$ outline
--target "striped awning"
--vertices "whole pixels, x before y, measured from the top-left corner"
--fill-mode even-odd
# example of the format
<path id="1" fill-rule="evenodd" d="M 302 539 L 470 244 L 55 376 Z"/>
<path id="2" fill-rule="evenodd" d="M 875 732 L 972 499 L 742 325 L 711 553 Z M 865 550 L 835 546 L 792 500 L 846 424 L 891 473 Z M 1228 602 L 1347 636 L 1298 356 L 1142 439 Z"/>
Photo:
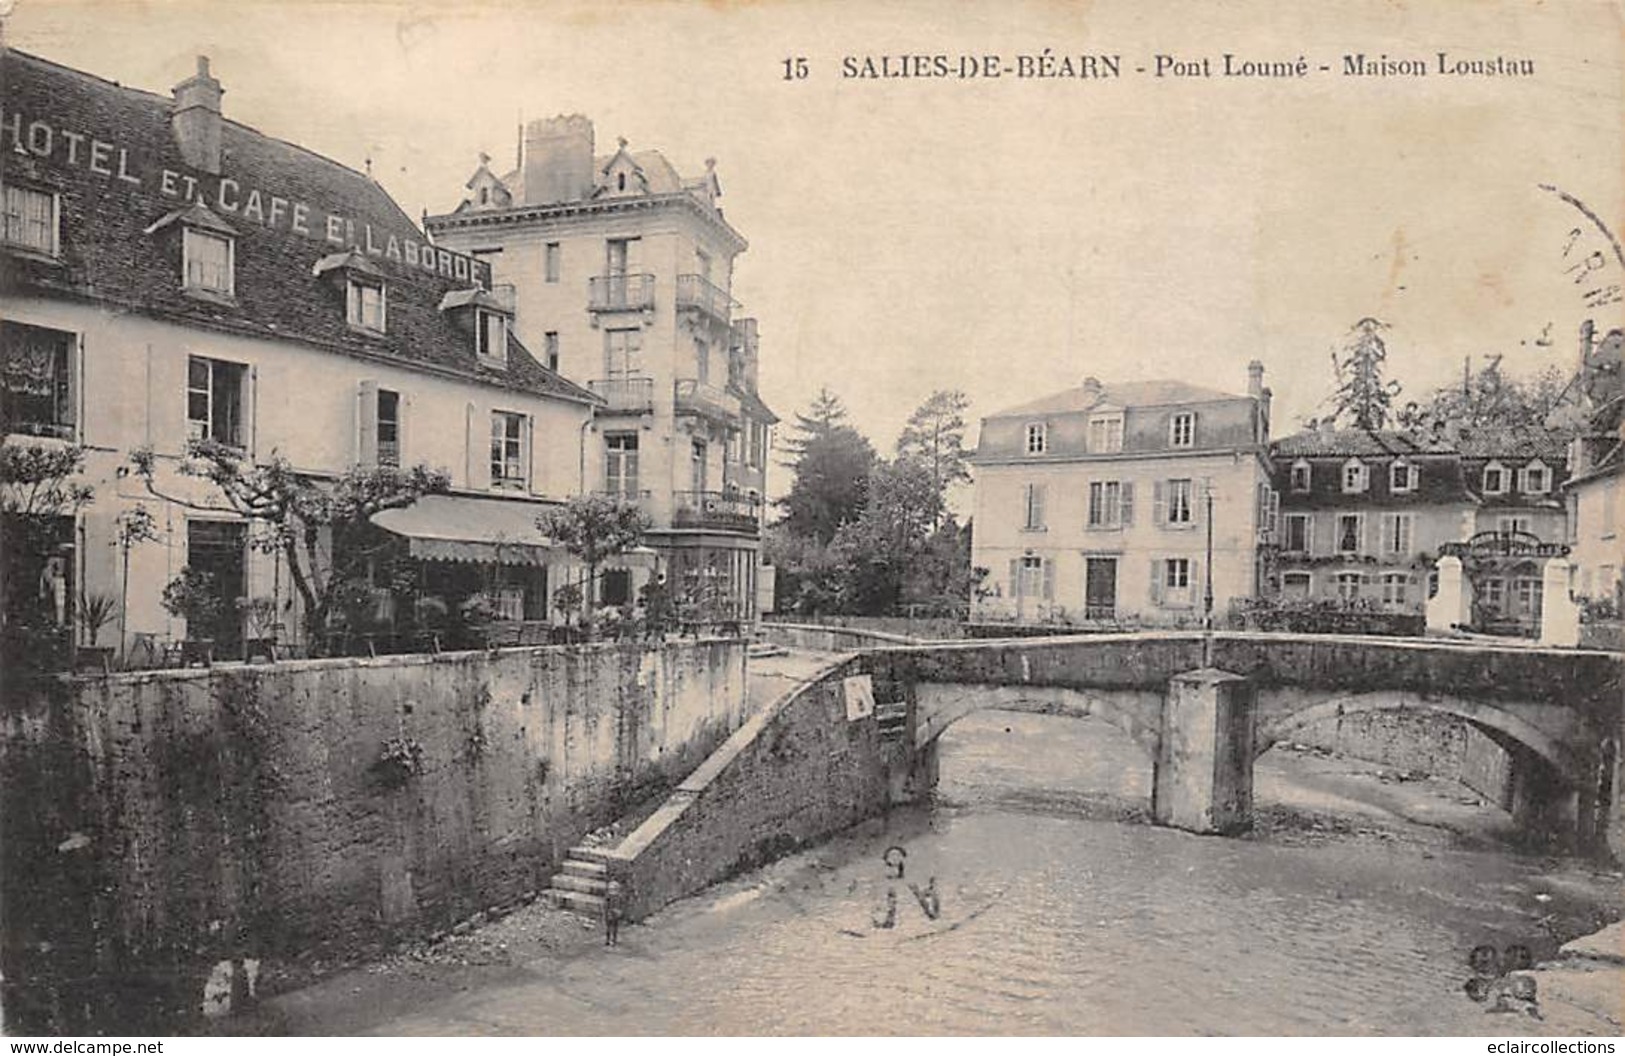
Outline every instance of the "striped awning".
<path id="1" fill-rule="evenodd" d="M 427 560 L 528 565 L 542 565 L 566 560 L 566 551 L 546 537 L 536 525 L 536 518 L 553 504 L 466 496 L 428 495 L 406 508 L 382 511 L 372 516 L 373 524 L 408 539 L 410 555 Z"/>

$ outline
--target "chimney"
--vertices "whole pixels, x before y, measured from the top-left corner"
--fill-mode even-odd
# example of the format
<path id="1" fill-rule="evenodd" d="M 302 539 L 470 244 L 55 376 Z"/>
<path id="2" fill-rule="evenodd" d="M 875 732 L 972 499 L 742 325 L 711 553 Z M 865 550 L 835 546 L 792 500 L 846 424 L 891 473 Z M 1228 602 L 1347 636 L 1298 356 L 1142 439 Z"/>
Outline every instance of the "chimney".
<path id="1" fill-rule="evenodd" d="M 755 318 L 741 318 L 734 323 L 735 331 L 734 340 L 739 353 L 742 386 L 749 392 L 758 393 L 759 358 L 759 338 L 758 323 Z"/>
<path id="2" fill-rule="evenodd" d="M 172 130 L 183 159 L 192 168 L 216 175 L 221 172 L 221 99 L 223 92 L 220 82 L 211 76 L 207 56 L 197 56 L 197 74 L 175 86 L 173 92 Z"/>
<path id="3" fill-rule="evenodd" d="M 1092 402 L 1098 399 L 1102 390 L 1102 383 L 1095 377 L 1089 376 L 1084 378 L 1082 385 L 1084 392 L 1090 397 Z"/>
<path id="4" fill-rule="evenodd" d="M 548 204 L 579 201 L 589 198 L 595 188 L 594 133 L 592 122 L 584 116 L 577 114 L 531 121 L 525 128 L 522 171 L 525 204 Z"/>
<path id="5" fill-rule="evenodd" d="M 1267 442 L 1269 438 L 1272 391 L 1263 385 L 1264 366 L 1261 361 L 1254 359 L 1248 365 L 1247 370 L 1248 378 L 1247 393 L 1256 401 L 1259 411 L 1257 422 L 1258 426 L 1258 442 Z"/>

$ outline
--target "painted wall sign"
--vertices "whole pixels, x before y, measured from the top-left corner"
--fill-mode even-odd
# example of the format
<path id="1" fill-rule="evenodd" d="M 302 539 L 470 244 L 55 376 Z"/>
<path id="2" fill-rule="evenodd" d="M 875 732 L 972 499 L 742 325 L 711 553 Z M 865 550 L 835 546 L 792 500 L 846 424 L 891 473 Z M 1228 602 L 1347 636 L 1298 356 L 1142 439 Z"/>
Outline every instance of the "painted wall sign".
<path id="1" fill-rule="evenodd" d="M 203 204 L 227 219 L 254 223 L 270 229 L 287 231 L 340 248 L 353 248 L 373 258 L 489 289 L 492 274 L 488 263 L 387 230 L 375 230 L 372 225 L 329 209 L 322 204 L 284 196 L 232 176 L 214 176 L 164 168 L 151 162 L 113 140 L 106 140 L 18 112 L 0 113 L 0 150 L 26 152 L 54 166 L 85 171 L 113 182 L 146 189 L 178 202 Z"/>

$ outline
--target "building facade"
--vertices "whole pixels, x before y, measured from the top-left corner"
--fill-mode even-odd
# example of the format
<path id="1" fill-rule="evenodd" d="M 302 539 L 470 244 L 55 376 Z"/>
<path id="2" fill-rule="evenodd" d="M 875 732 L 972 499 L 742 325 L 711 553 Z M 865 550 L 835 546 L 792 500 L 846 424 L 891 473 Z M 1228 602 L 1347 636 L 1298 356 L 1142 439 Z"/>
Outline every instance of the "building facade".
<path id="1" fill-rule="evenodd" d="M 1280 440 L 1273 445 L 1274 485 L 1280 497 L 1277 562 L 1271 585 L 1283 598 L 1328 599 L 1400 613 L 1422 614 L 1435 583 L 1434 570 L 1438 557 L 1453 551 L 1467 559 L 1476 603 L 1474 623 L 1486 629 L 1532 631 L 1541 613 L 1543 561 L 1565 542 L 1566 518 L 1559 494 L 1566 460 L 1557 441 L 1543 434 L 1512 438 L 1435 440 L 1397 431 L 1335 429 L 1326 424 Z"/>
<path id="2" fill-rule="evenodd" d="M 1270 537 L 1273 507 L 1268 457 L 1270 394 L 1263 384 L 1263 365 L 1251 363 L 1245 396 L 1166 381 L 1103 385 L 1091 377 L 1081 386 L 984 418 L 975 455 L 973 565 L 989 569 L 988 594 L 972 602 L 975 620 L 1086 625 L 1198 626 L 1204 618 L 1206 585 L 1211 570 L 1213 613 L 1222 617 L 1231 599 L 1255 595 L 1263 572 L 1262 547 Z"/>
<path id="3" fill-rule="evenodd" d="M 1569 444 L 1570 476 L 1564 487 L 1569 527 L 1570 556 L 1574 565 L 1573 592 L 1576 597 L 1611 606 L 1616 620 L 1625 610 L 1625 533 L 1625 487 L 1620 486 L 1625 460 L 1625 331 L 1613 330 L 1593 346 L 1589 327 L 1583 334 L 1580 376 L 1581 397 L 1587 416 L 1587 431 Z"/>
<path id="4" fill-rule="evenodd" d="M 536 514 L 581 489 L 579 438 L 600 399 L 536 360 L 513 332 L 511 304 L 492 293 L 489 265 L 431 243 L 369 176 L 227 119 L 207 60 L 168 97 L 135 90 L 13 50 L 5 52 L 0 137 L 4 210 L 0 255 L 4 299 L 4 428 L 7 444 L 83 448 L 83 480 L 95 497 L 63 527 L 57 547 L 26 570 L 7 566 L 11 575 L 38 578 L 40 599 L 69 623 L 77 599 L 96 593 L 125 596 L 120 624 L 127 640 L 208 635 L 228 652 L 241 635 L 240 599 L 271 599 L 282 636 L 303 637 L 302 614 L 280 556 L 264 545 L 208 482 L 176 472 L 191 440 L 214 440 L 254 464 L 279 455 L 298 473 L 319 480 L 361 466 L 424 466 L 449 472 L 452 490 L 395 513 L 401 547 L 422 562 L 418 587 L 454 602 L 478 592 L 509 617 L 547 615 L 547 573 L 569 564 L 535 530 Z M 160 604 L 164 587 L 185 567 L 210 573 L 224 612 L 210 628 L 186 627 Z M 118 546 L 118 527 L 138 505 L 153 515 L 157 537 Z M 150 448 L 158 484 L 181 503 L 157 500 L 130 469 L 130 453 Z"/>
<path id="5" fill-rule="evenodd" d="M 631 151 L 623 139 L 612 153 L 597 155 L 592 122 L 574 115 L 533 121 L 524 128 L 517 168 L 499 176 L 484 155 L 457 210 L 425 220 L 436 242 L 489 263 L 498 286 L 513 289 L 518 333 L 549 365 L 602 397 L 587 448 L 585 471 L 590 487 L 640 502 L 655 524 L 650 540 L 679 599 L 721 618 L 754 618 L 770 427 L 778 420 L 758 395 L 759 340 L 756 320 L 740 317 L 731 290 L 735 259 L 748 245 L 716 203 L 722 191 L 711 161 L 697 178 L 685 178 L 657 151 Z M 625 587 L 610 580 L 604 601 L 620 601 Z"/>

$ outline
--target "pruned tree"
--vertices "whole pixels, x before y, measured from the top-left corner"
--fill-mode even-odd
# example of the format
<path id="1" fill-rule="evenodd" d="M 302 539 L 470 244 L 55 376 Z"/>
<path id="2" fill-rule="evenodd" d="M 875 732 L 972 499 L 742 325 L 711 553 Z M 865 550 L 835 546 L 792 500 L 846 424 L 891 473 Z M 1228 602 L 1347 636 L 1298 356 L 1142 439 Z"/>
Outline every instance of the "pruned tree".
<path id="1" fill-rule="evenodd" d="M 547 510 L 536 519 L 537 527 L 548 537 L 562 546 L 586 566 L 588 587 L 583 593 L 584 619 L 590 626 L 593 614 L 593 587 L 603 562 L 639 546 L 652 523 L 636 503 L 608 495 L 590 494 L 573 497 L 561 506 Z"/>
<path id="2" fill-rule="evenodd" d="M 1343 347 L 1331 355 L 1338 386 L 1331 397 L 1332 409 L 1329 417 L 1334 421 L 1372 431 L 1385 429 L 1392 417 L 1394 399 L 1402 389 L 1399 382 L 1385 380 L 1387 348 L 1381 334 L 1389 325 L 1368 316 L 1354 324 Z"/>
<path id="3" fill-rule="evenodd" d="M 420 465 L 410 468 L 356 466 L 329 480 L 297 470 L 275 450 L 263 464 L 248 461 L 241 450 L 211 439 L 190 440 L 176 472 L 212 483 L 219 502 L 199 500 L 165 491 L 157 482 L 155 454 L 149 449 L 138 449 L 130 455 L 130 464 L 151 495 L 190 509 L 231 511 L 256 524 L 260 530 L 250 534 L 250 544 L 265 552 L 281 552 L 304 608 L 307 628 L 324 629 L 347 585 L 365 573 L 368 559 L 384 545 L 382 533 L 371 524 L 371 516 L 385 510 L 409 507 L 424 495 L 445 493 L 451 484 L 447 472 Z"/>
<path id="4" fill-rule="evenodd" d="M 1576 403 L 1563 401 L 1570 384 L 1558 367 L 1550 365 L 1523 380 L 1503 372 L 1500 356 L 1492 356 L 1477 372 L 1467 371 L 1461 383 L 1439 388 L 1419 402 L 1412 401 L 1399 410 L 1397 418 L 1399 425 L 1425 436 L 1467 436 L 1483 441 L 1514 444 L 1532 435 L 1546 433 L 1565 438 L 1584 430 L 1584 413 Z"/>

